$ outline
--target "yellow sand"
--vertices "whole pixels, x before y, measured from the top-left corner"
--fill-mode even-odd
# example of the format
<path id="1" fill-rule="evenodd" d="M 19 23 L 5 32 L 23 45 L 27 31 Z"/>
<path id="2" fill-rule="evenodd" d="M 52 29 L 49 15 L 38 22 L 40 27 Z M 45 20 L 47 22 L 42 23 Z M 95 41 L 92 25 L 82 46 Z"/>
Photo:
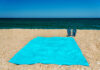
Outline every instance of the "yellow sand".
<path id="1" fill-rule="evenodd" d="M 100 31 L 98 30 L 78 30 L 75 39 L 77 42 L 79 46 L 83 53 L 90 65 L 89 67 L 77 65 L 67 66 L 66 65 L 62 66 L 52 64 L 44 65 L 46 64 L 41 64 L 25 65 L 17 65 L 9 63 L 8 60 L 13 57 L 15 53 L 16 53 L 26 44 L 32 39 L 38 36 L 50 37 L 55 36 L 66 37 L 66 30 L 62 29 L 64 30 L 59 29 L 54 30 L 52 29 L 48 30 L 44 29 L 46 30 L 41 29 L 37 30 L 39 29 L 1 29 L 0 32 L 0 70 L 100 70 Z"/>

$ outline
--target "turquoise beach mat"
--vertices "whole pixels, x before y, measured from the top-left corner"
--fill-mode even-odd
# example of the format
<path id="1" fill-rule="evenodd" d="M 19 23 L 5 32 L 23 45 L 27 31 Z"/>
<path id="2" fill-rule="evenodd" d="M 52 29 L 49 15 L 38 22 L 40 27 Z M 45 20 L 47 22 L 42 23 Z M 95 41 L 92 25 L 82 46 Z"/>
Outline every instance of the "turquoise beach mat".
<path id="1" fill-rule="evenodd" d="M 17 53 L 14 56 L 14 57 L 9 60 L 10 63 L 19 64 L 34 64 L 38 63 L 49 64 L 66 65 L 80 65 L 89 66 L 88 62 L 87 61 L 83 55 L 75 40 L 73 39 L 75 38 L 69 37 L 37 37 L 33 39 L 26 45 Z"/>

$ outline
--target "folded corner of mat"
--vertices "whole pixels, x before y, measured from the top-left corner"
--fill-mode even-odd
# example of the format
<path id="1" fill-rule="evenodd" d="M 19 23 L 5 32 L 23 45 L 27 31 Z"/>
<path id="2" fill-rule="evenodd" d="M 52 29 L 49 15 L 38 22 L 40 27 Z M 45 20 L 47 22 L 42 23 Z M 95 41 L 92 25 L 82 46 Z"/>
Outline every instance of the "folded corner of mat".
<path id="1" fill-rule="evenodd" d="M 36 38 L 32 40 L 27 44 L 18 52 L 9 60 L 10 63 L 19 64 L 19 65 L 22 64 L 35 64 L 37 63 L 50 64 L 67 65 L 80 65 L 89 66 L 89 65 L 86 59 L 82 53 L 75 40 L 73 39 L 75 38 L 69 37 L 36 37 Z"/>

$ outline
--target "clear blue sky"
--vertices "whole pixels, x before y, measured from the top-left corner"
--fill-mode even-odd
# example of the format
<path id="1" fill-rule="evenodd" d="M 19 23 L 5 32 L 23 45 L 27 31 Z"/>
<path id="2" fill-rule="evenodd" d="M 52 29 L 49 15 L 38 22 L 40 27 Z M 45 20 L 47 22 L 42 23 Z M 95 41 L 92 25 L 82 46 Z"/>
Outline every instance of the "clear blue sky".
<path id="1" fill-rule="evenodd" d="M 86 17 L 87 18 L 100 18 L 100 0 L 0 0 L 0 17 L 3 18 L 82 18 Z"/>

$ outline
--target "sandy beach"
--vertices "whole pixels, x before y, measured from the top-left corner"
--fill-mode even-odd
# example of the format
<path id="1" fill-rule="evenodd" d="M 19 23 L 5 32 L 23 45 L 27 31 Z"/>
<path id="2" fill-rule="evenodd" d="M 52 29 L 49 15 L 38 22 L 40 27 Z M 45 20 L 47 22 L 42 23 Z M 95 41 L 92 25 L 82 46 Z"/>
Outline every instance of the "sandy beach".
<path id="1" fill-rule="evenodd" d="M 58 36 L 62 37 L 66 37 L 67 35 L 67 31 L 64 29 L 47 29 L 49 30 L 45 29 L 0 29 L 0 70 L 100 70 L 100 30 L 77 30 L 77 33 L 75 39 L 81 50 L 83 54 L 86 58 L 88 62 L 90 65 L 89 67 L 78 65 L 73 65 L 69 66 L 65 65 L 59 66 L 60 65 L 51 64 L 45 65 L 47 64 L 41 64 L 25 65 L 16 65 L 8 62 L 8 60 L 10 60 L 14 55 L 16 53 L 25 45 L 31 40 L 36 37 L 38 36 L 49 37 Z"/>

